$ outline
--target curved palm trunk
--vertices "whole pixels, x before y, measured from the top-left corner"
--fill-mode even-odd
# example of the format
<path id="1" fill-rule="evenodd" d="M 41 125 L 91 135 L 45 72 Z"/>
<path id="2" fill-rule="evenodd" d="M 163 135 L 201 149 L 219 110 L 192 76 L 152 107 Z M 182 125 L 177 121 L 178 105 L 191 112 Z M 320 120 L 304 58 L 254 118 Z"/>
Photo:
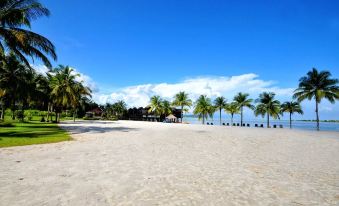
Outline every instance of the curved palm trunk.
<path id="1" fill-rule="evenodd" d="M 290 130 L 292 127 L 292 113 L 290 111 Z"/>
<path id="2" fill-rule="evenodd" d="M 205 114 L 203 114 L 203 117 L 202 122 L 204 126 L 205 123 Z"/>
<path id="3" fill-rule="evenodd" d="M 219 114 L 220 124 L 221 126 L 221 107 L 219 110 Z"/>
<path id="4" fill-rule="evenodd" d="M 269 113 L 267 111 L 267 128 L 270 128 L 269 123 Z"/>
<path id="5" fill-rule="evenodd" d="M 73 118 L 73 122 L 75 122 L 76 114 L 76 109 L 74 107 Z"/>
<path id="6" fill-rule="evenodd" d="M 4 113 L 5 109 L 4 111 L 4 105 L 2 103 L 1 114 L 1 120 L 4 120 Z"/>
<path id="7" fill-rule="evenodd" d="M 241 128 L 243 124 L 243 107 L 241 107 L 241 126 L 240 124 Z"/>
<path id="8" fill-rule="evenodd" d="M 233 126 L 233 115 L 235 114 L 231 114 L 231 126 Z"/>
<path id="9" fill-rule="evenodd" d="M 318 106 L 318 102 L 316 99 L 316 120 L 317 124 L 316 122 L 317 126 L 317 130 L 319 131 L 320 130 L 319 119 Z"/>
<path id="10" fill-rule="evenodd" d="M 46 118 L 47 122 L 49 122 L 50 110 L 50 104 L 48 101 L 47 113 L 47 117 Z"/>
<path id="11" fill-rule="evenodd" d="M 181 106 L 181 124 L 183 121 L 183 106 Z"/>

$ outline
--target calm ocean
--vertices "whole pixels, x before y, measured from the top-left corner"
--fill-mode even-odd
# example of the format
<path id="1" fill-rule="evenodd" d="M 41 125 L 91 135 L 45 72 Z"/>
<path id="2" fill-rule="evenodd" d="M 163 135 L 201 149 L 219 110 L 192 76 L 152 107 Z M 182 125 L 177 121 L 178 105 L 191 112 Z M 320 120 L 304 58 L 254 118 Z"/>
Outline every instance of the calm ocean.
<path id="1" fill-rule="evenodd" d="M 292 126 L 294 129 L 311 130 L 316 130 L 316 122 L 295 121 L 292 122 Z M 320 122 L 320 129 L 324 131 L 335 131 L 339 132 L 339 123 L 329 122 Z M 266 121 L 265 119 L 261 119 L 251 120 L 244 119 L 243 123 L 248 124 L 252 127 L 254 127 L 254 124 L 263 124 L 265 128 L 266 126 Z M 289 128 L 289 121 L 287 120 L 270 120 L 270 126 L 272 127 L 274 124 L 279 125 L 283 125 L 284 128 Z M 197 117 L 189 116 L 184 116 L 184 122 L 188 122 L 192 124 L 202 124 L 201 120 L 200 119 L 199 121 Z M 209 123 L 213 122 L 214 125 L 219 125 L 219 117 L 214 116 L 213 120 L 209 118 L 206 122 L 210 122 Z M 222 123 L 231 123 L 230 118 L 226 117 L 222 117 Z M 240 123 L 240 119 L 234 119 L 233 122 L 236 123 Z"/>

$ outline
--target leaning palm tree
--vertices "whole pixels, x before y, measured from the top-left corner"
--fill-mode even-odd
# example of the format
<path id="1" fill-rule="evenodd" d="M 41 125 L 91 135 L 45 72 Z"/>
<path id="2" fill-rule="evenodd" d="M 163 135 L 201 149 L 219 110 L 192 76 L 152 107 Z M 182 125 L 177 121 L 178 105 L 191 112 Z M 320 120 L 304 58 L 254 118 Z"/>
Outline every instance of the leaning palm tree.
<path id="1" fill-rule="evenodd" d="M 185 107 L 191 107 L 192 105 L 192 101 L 193 100 L 189 99 L 188 94 L 182 91 L 182 92 L 177 93 L 174 97 L 174 101 L 172 103 L 173 106 L 177 106 L 181 108 L 181 123 L 183 120 L 183 113 L 185 109 Z"/>
<path id="2" fill-rule="evenodd" d="M 261 115 L 263 118 L 266 114 L 267 116 L 267 128 L 269 128 L 270 127 L 269 122 L 269 117 L 271 116 L 275 119 L 279 118 L 280 110 L 280 103 L 279 101 L 274 99 L 275 97 L 275 93 L 271 92 L 263 92 L 263 93 L 259 95 L 259 98 L 255 101 L 259 103 L 258 104 L 255 109 L 254 112 L 256 116 Z"/>
<path id="3" fill-rule="evenodd" d="M 289 120 L 290 128 L 292 128 L 292 114 L 295 113 L 303 114 L 303 111 L 299 102 L 289 101 L 285 102 L 281 105 L 281 110 L 282 114 L 284 112 L 288 112 L 289 114 Z"/>
<path id="4" fill-rule="evenodd" d="M 319 71 L 315 68 L 308 72 L 306 76 L 300 78 L 298 88 L 294 92 L 294 97 L 300 102 L 306 99 L 311 100 L 314 98 L 316 106 L 315 110 L 316 114 L 317 130 L 321 129 L 320 128 L 319 123 L 319 111 L 318 107 L 322 99 L 326 99 L 333 104 L 339 99 L 339 88 L 338 84 L 339 80 L 330 78 L 332 74 L 328 71 Z"/>
<path id="5" fill-rule="evenodd" d="M 210 98 L 209 98 L 205 95 L 201 95 L 197 100 L 195 104 L 195 107 L 193 112 L 196 116 L 197 114 L 200 121 L 202 118 L 202 124 L 205 124 L 205 118 L 207 121 L 208 117 L 212 118 L 215 111 L 215 109 L 211 102 Z"/>
<path id="6" fill-rule="evenodd" d="M 154 117 L 159 116 L 159 121 L 163 112 L 162 104 L 162 100 L 161 97 L 156 95 L 151 97 L 149 107 L 150 107 L 148 111 L 150 113 L 154 113 Z"/>
<path id="7" fill-rule="evenodd" d="M 219 116 L 220 126 L 221 124 L 221 112 L 224 107 L 225 107 L 227 101 L 223 96 L 219 96 L 221 97 L 217 97 L 214 101 L 214 104 L 215 108 L 219 110 Z"/>
<path id="8" fill-rule="evenodd" d="M 244 93 L 239 92 L 234 98 L 234 102 L 236 103 L 240 110 L 241 118 L 241 126 L 243 126 L 243 108 L 246 107 L 252 109 L 254 109 L 254 106 L 251 104 L 253 100 L 252 99 L 248 99 L 249 95 L 250 94 Z"/>
<path id="9" fill-rule="evenodd" d="M 233 102 L 232 103 L 226 104 L 224 108 L 224 111 L 229 114 L 231 115 L 231 127 L 233 124 L 233 120 L 234 114 L 238 114 L 240 112 L 240 108 L 238 107 L 237 103 Z"/>
<path id="10" fill-rule="evenodd" d="M 36 58 L 41 60 L 46 66 L 50 68 L 51 64 L 47 56 L 51 56 L 55 60 L 57 58 L 54 45 L 46 38 L 38 34 L 31 31 L 31 23 L 32 21 L 44 16 L 48 16 L 51 12 L 36 0 L 1 0 L 0 3 L 0 58 L 3 59 L 7 51 L 13 52 L 28 68 L 30 65 L 27 56 Z"/>

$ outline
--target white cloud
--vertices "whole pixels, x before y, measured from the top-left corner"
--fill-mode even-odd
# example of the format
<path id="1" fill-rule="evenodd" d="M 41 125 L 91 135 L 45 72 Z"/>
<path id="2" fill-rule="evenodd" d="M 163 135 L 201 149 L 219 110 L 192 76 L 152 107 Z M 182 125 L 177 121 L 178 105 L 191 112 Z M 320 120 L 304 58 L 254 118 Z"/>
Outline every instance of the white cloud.
<path id="1" fill-rule="evenodd" d="M 44 65 L 31 65 L 32 68 L 38 73 L 43 75 L 47 75 L 45 74 L 50 70 Z"/>
<path id="2" fill-rule="evenodd" d="M 250 94 L 252 98 L 257 98 L 258 94 L 264 91 L 271 91 L 276 93 L 278 97 L 290 98 L 294 88 L 282 88 L 275 86 L 275 82 L 271 81 L 265 81 L 258 78 L 259 76 L 252 73 L 237 76 L 225 77 L 227 76 L 222 76 L 200 77 L 190 78 L 180 82 L 171 84 L 170 83 L 148 84 L 138 85 L 125 87 L 112 92 L 111 94 L 95 94 L 95 100 L 99 103 L 113 102 L 119 100 L 123 100 L 131 107 L 146 106 L 149 102 L 150 97 L 154 95 L 159 95 L 165 99 L 172 100 L 173 96 L 180 91 L 188 92 L 192 100 L 196 100 L 202 93 L 212 98 L 223 95 L 224 96 L 231 101 L 234 95 L 238 92 L 246 92 Z"/>
<path id="3" fill-rule="evenodd" d="M 91 77 L 80 72 L 76 69 L 75 68 L 71 68 L 75 71 L 72 72 L 75 74 L 79 74 L 80 76 L 75 79 L 78 81 L 83 82 L 83 84 L 91 89 L 93 93 L 98 93 L 99 91 L 99 90 L 96 84 Z"/>

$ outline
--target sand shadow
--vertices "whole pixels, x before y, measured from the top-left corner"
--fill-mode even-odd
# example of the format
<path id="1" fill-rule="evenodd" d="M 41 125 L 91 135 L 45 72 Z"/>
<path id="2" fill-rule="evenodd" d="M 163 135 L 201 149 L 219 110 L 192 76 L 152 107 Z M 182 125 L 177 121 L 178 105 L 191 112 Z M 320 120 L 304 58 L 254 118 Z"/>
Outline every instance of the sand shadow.
<path id="1" fill-rule="evenodd" d="M 68 131 L 72 134 L 91 133 L 98 133 L 117 132 L 127 132 L 139 130 L 137 128 L 123 127 L 107 127 L 89 126 L 80 126 L 62 125 L 62 128 Z"/>

